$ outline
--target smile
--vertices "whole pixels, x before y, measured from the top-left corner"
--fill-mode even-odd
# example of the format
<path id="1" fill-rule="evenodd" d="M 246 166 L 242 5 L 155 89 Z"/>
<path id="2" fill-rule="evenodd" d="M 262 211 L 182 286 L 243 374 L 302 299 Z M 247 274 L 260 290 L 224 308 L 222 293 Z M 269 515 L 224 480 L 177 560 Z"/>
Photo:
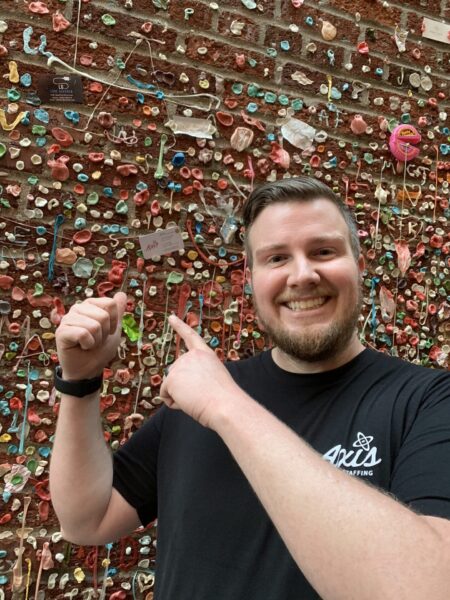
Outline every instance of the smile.
<path id="1" fill-rule="evenodd" d="M 323 297 L 311 298 L 311 299 L 287 302 L 285 305 L 292 311 L 301 311 L 314 309 L 319 307 L 325 304 L 330 297 Z"/>

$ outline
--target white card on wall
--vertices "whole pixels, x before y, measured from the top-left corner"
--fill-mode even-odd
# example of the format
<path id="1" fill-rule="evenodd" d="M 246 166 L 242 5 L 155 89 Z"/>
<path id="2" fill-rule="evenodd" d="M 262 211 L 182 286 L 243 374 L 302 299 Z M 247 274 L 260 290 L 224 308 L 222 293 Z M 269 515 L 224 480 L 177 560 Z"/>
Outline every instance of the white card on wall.
<path id="1" fill-rule="evenodd" d="M 422 33 L 423 37 L 437 41 L 443 43 L 450 44 L 450 25 L 447 23 L 436 21 L 428 18 L 424 18 L 422 26 Z"/>
<path id="2" fill-rule="evenodd" d="M 144 258 L 148 259 L 170 253 L 176 250 L 184 249 L 184 245 L 179 228 L 177 227 L 173 227 L 165 230 L 160 230 L 143 236 L 139 236 L 139 241 L 143 254 Z"/>

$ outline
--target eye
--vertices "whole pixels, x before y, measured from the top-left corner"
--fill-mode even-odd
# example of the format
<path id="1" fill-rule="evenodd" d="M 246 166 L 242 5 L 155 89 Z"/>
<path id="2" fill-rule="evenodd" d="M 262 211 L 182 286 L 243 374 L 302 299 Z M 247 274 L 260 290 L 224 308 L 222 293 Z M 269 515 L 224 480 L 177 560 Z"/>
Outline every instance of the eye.
<path id="1" fill-rule="evenodd" d="M 267 262 L 270 264 L 277 264 L 285 260 L 286 257 L 283 255 L 275 255 L 268 257 Z"/>
<path id="2" fill-rule="evenodd" d="M 325 257 L 332 256 L 337 253 L 336 252 L 335 249 L 331 248 L 319 248 L 314 254 L 320 257 Z"/>

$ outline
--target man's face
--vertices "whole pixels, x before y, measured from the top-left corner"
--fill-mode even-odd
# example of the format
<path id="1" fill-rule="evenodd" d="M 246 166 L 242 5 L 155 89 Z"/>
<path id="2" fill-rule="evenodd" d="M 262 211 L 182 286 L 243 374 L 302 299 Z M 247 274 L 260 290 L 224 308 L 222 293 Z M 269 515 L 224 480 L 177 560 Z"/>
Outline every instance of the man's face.
<path id="1" fill-rule="evenodd" d="M 356 262 L 351 250 L 348 227 L 337 207 L 329 199 L 319 199 L 304 202 L 294 201 L 273 204 L 263 209 L 250 228 L 249 241 L 253 259 L 253 265 L 249 276 L 251 280 L 256 311 L 261 325 L 279 349 L 290 356 L 306 362 L 322 361 L 332 357 L 347 347 L 354 335 L 361 307 L 360 274 L 365 266 L 362 256 Z"/>

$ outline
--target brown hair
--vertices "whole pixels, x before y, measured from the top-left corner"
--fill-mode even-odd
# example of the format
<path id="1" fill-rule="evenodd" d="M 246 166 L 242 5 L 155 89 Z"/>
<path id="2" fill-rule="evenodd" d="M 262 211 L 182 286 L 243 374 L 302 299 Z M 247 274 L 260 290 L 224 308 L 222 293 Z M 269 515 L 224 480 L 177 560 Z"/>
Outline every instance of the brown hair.
<path id="1" fill-rule="evenodd" d="M 357 227 L 353 217 L 348 208 L 332 190 L 322 182 L 311 177 L 303 176 L 278 180 L 274 182 L 268 182 L 256 188 L 247 199 L 243 208 L 243 223 L 245 227 L 245 246 L 248 264 L 251 269 L 252 263 L 252 257 L 249 242 L 249 233 L 251 226 L 263 209 L 272 203 L 295 202 L 305 202 L 323 198 L 327 199 L 334 203 L 343 217 L 348 227 L 351 249 L 356 261 L 358 260 L 361 250 Z"/>

